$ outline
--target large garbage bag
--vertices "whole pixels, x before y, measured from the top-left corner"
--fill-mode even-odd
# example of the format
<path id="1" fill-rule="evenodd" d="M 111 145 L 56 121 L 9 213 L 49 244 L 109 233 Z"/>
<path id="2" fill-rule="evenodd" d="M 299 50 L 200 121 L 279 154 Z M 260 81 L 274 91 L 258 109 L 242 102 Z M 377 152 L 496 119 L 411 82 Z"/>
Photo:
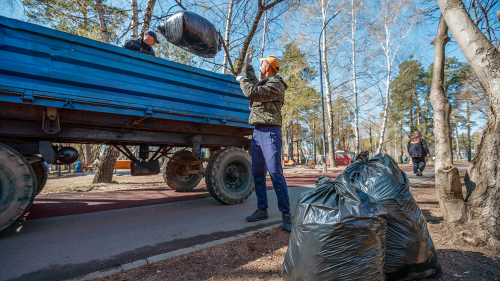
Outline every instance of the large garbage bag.
<path id="1" fill-rule="evenodd" d="M 424 278 L 441 272 L 440 266 L 433 242 L 429 234 L 426 221 L 409 189 L 409 180 L 404 172 L 400 170 L 396 162 L 388 154 L 379 154 L 368 160 L 368 155 L 366 154 L 346 168 L 343 174 L 339 175 L 335 181 L 360 189 L 382 204 L 388 212 L 387 225 L 387 242 L 386 263 L 385 267 L 387 280 L 407 280 Z"/>
<path id="2" fill-rule="evenodd" d="M 213 24 L 206 19 L 192 12 L 186 11 L 183 11 L 176 13 L 170 17 L 157 28 L 160 32 L 167 40 L 173 44 L 201 57 L 212 58 L 221 50 L 222 44 L 216 29 Z"/>
<path id="3" fill-rule="evenodd" d="M 387 212 L 379 203 L 358 189 L 353 189 L 323 176 L 316 181 L 317 188 L 300 194 L 286 255 L 281 270 L 281 274 L 284 280 L 384 280 L 384 267 L 386 232 L 386 220 Z"/>

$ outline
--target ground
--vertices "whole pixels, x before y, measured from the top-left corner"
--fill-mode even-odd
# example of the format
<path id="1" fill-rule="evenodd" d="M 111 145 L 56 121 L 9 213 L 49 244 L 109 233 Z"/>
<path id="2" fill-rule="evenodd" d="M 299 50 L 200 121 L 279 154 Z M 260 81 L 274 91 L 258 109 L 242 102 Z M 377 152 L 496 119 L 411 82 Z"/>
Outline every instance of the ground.
<path id="1" fill-rule="evenodd" d="M 239 280 L 281 280 L 279 274 L 289 240 L 289 234 L 281 229 L 277 228 L 266 232 L 257 233 L 249 237 L 155 263 L 116 275 L 110 276 L 100 280 Z M 444 275 L 430 280 L 500 280 L 500 253 L 491 252 L 487 250 L 466 245 L 454 245 L 449 242 L 437 199 L 434 184 L 430 182 L 411 189 L 414 196 L 428 222 L 429 230 L 435 244 Z M 132 177 L 128 175 L 114 176 L 114 183 L 107 184 L 91 185 L 93 175 L 76 176 L 68 173 L 62 177 L 57 177 L 52 173 L 43 194 L 67 192 L 95 192 L 111 190 L 166 186 L 161 175 L 142 177 Z"/>
<path id="2" fill-rule="evenodd" d="M 152 264 L 102 279 L 107 281 L 116 280 L 226 280 L 282 280 L 279 276 L 280 270 L 288 244 L 289 234 L 281 229 L 277 228 L 263 233 L 257 233 L 249 237 Z M 464 245 L 454 245 L 448 241 L 433 183 L 412 188 L 412 192 L 428 222 L 429 230 L 434 242 L 444 274 L 436 278 L 430 278 L 427 280 L 500 280 L 500 253 L 494 253 L 487 250 Z"/>

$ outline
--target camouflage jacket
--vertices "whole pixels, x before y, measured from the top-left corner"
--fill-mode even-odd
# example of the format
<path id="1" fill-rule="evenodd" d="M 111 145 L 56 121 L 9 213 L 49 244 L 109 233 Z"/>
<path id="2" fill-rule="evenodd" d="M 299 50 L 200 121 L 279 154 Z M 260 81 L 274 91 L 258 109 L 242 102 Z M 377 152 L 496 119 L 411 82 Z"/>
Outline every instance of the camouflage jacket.
<path id="1" fill-rule="evenodd" d="M 251 111 L 249 119 L 249 124 L 253 126 L 258 125 L 271 125 L 282 126 L 282 118 L 281 109 L 284 103 L 285 91 L 288 86 L 280 76 L 275 76 L 259 81 L 256 77 L 253 66 L 247 66 L 246 71 L 247 77 L 240 80 L 240 85 L 244 95 L 250 99 L 250 105 L 249 107 Z"/>

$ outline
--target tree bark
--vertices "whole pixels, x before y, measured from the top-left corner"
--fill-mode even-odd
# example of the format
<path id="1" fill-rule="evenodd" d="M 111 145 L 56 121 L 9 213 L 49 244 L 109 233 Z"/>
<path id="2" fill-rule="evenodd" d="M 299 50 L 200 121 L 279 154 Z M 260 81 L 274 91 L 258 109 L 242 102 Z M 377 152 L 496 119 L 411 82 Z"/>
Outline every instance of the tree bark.
<path id="1" fill-rule="evenodd" d="M 284 0 L 276 0 L 266 5 L 263 5 L 262 0 L 258 0 L 258 10 L 256 15 L 255 15 L 253 23 L 248 36 L 246 38 L 244 42 L 238 58 L 236 63 L 237 67 L 238 68 L 234 71 L 239 74 L 242 70 L 244 65 L 244 60 L 246 56 L 249 46 L 254 36 L 261 18 L 264 11 L 268 10 Z"/>
<path id="2" fill-rule="evenodd" d="M 330 168 L 337 167 L 335 159 L 335 150 L 333 134 L 334 132 L 333 127 L 333 114 L 330 89 L 329 71 L 327 58 L 326 33 L 326 27 L 324 26 L 326 23 L 327 17 L 324 0 L 322 2 L 322 14 L 323 26 L 322 33 L 323 31 L 322 44 L 322 53 L 323 65 L 325 80 L 325 93 L 327 109 L 328 123 L 328 129 L 327 127 L 328 135 L 328 152 L 330 159 Z"/>
<path id="3" fill-rule="evenodd" d="M 91 149 L 91 144 L 85 144 L 85 163 L 86 165 L 90 165 L 92 164 Z"/>
<path id="4" fill-rule="evenodd" d="M 360 140 L 359 133 L 358 110 L 359 112 L 358 103 L 357 83 L 356 62 L 356 41 L 355 37 L 356 31 L 356 17 L 355 13 L 354 0 L 351 0 L 351 9 L 352 13 L 351 26 L 352 59 L 352 66 L 353 74 L 352 72 L 353 80 L 353 86 L 354 108 L 354 112 L 355 124 L 354 128 L 355 142 L 355 155 L 358 155 L 360 151 L 359 152 Z"/>
<path id="5" fill-rule="evenodd" d="M 435 47 L 433 71 L 431 90 L 431 103 L 434 110 L 434 128 L 436 153 L 435 170 L 435 184 L 442 213 L 446 223 L 454 228 L 465 220 L 465 210 L 461 184 L 458 169 L 453 165 L 452 142 L 450 121 L 451 105 L 447 100 L 444 87 L 445 50 L 445 46 L 450 40 L 447 34 L 449 28 L 441 15 L 436 36 L 433 42 Z"/>
<path id="6" fill-rule="evenodd" d="M 156 2 L 156 0 L 148 0 L 147 7 L 144 14 L 143 21 L 141 29 L 140 37 L 141 36 L 149 29 L 150 23 L 152 17 L 154 6 Z"/>
<path id="7" fill-rule="evenodd" d="M 458 155 L 457 160 L 462 160 L 462 157 L 460 153 L 459 135 L 458 132 L 458 123 L 456 127 L 455 126 L 456 135 L 456 139 L 457 151 Z"/>
<path id="8" fill-rule="evenodd" d="M 96 184 L 97 183 L 108 183 L 112 181 L 114 167 L 119 156 L 119 152 L 114 146 L 108 145 L 106 147 L 102 157 L 99 164 L 97 165 L 97 169 L 92 183 Z"/>
<path id="9" fill-rule="evenodd" d="M 232 16 L 234 1 L 235 0 L 230 0 L 228 14 L 226 20 L 226 26 L 225 37 L 224 39 L 226 47 L 229 48 L 230 44 L 229 37 L 230 37 L 230 33 Z M 229 58 L 229 54 L 226 52 L 224 53 L 223 70 L 222 68 L 223 74 L 227 74 L 227 66 Z"/>
<path id="10" fill-rule="evenodd" d="M 109 44 L 109 41 L 110 37 L 107 29 L 107 25 L 105 20 L 104 11 L 103 5 L 101 0 L 97 0 L 95 1 L 96 5 L 96 11 L 98 15 L 99 19 L 103 42 Z"/>
<path id="11" fill-rule="evenodd" d="M 264 16 L 263 33 L 262 44 L 260 57 L 262 58 L 264 57 L 265 43 L 266 38 L 267 24 L 267 11 L 265 11 Z"/>
<path id="12" fill-rule="evenodd" d="M 500 153 L 500 53 L 472 21 L 461 0 L 437 0 L 444 18 L 454 38 L 486 90 L 488 94 L 488 101 L 490 114 L 486 125 L 481 134 L 477 146 L 477 152 L 468 169 L 471 183 L 468 184 L 476 186 L 465 206 L 466 208 L 467 219 L 461 226 L 460 236 L 463 240 L 475 244 L 481 244 L 499 250 L 500 244 L 500 173 L 499 165 Z"/>
<path id="13" fill-rule="evenodd" d="M 132 37 L 134 38 L 138 37 L 138 28 L 139 24 L 138 19 L 138 11 L 137 0 L 131 0 L 132 18 L 131 24 L 132 28 Z"/>

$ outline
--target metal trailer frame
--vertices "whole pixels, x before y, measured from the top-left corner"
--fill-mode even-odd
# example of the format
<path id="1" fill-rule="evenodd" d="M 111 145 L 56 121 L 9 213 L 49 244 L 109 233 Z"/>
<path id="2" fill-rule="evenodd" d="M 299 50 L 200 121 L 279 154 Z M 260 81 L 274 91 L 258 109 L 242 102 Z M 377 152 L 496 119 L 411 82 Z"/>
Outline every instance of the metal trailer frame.
<path id="1" fill-rule="evenodd" d="M 0 143 L 8 145 L 0 147 L 12 154 L 18 152 L 31 164 L 44 160 L 49 163 L 61 164 L 75 161 L 78 155 L 69 150 L 56 147 L 51 143 L 109 144 L 115 146 L 132 160 L 136 175 L 145 175 L 159 172 L 158 158 L 167 155 L 172 147 L 192 147 L 194 158 L 187 154 L 173 156 L 177 165 L 185 165 L 188 175 L 206 175 L 207 187 L 214 198 L 226 204 L 240 203 L 249 196 L 248 192 L 240 196 L 234 186 L 244 184 L 246 189 L 252 191 L 250 158 L 244 150 L 248 150 L 253 129 L 248 123 L 249 112 L 249 100 L 243 94 L 234 77 L 192 67 L 44 27 L 0 16 Z M 199 157 L 199 148 L 209 148 L 214 154 L 211 160 Z M 139 145 L 141 150 L 137 158 L 128 150 L 127 145 Z M 221 195 L 217 185 L 223 184 L 234 188 Z M 221 169 L 215 165 L 226 165 L 227 159 L 234 159 L 233 166 Z M 150 158 L 149 146 L 159 147 Z M 238 170 L 246 173 L 244 181 L 238 178 Z M 209 161 L 206 172 L 200 166 L 203 161 Z"/>

